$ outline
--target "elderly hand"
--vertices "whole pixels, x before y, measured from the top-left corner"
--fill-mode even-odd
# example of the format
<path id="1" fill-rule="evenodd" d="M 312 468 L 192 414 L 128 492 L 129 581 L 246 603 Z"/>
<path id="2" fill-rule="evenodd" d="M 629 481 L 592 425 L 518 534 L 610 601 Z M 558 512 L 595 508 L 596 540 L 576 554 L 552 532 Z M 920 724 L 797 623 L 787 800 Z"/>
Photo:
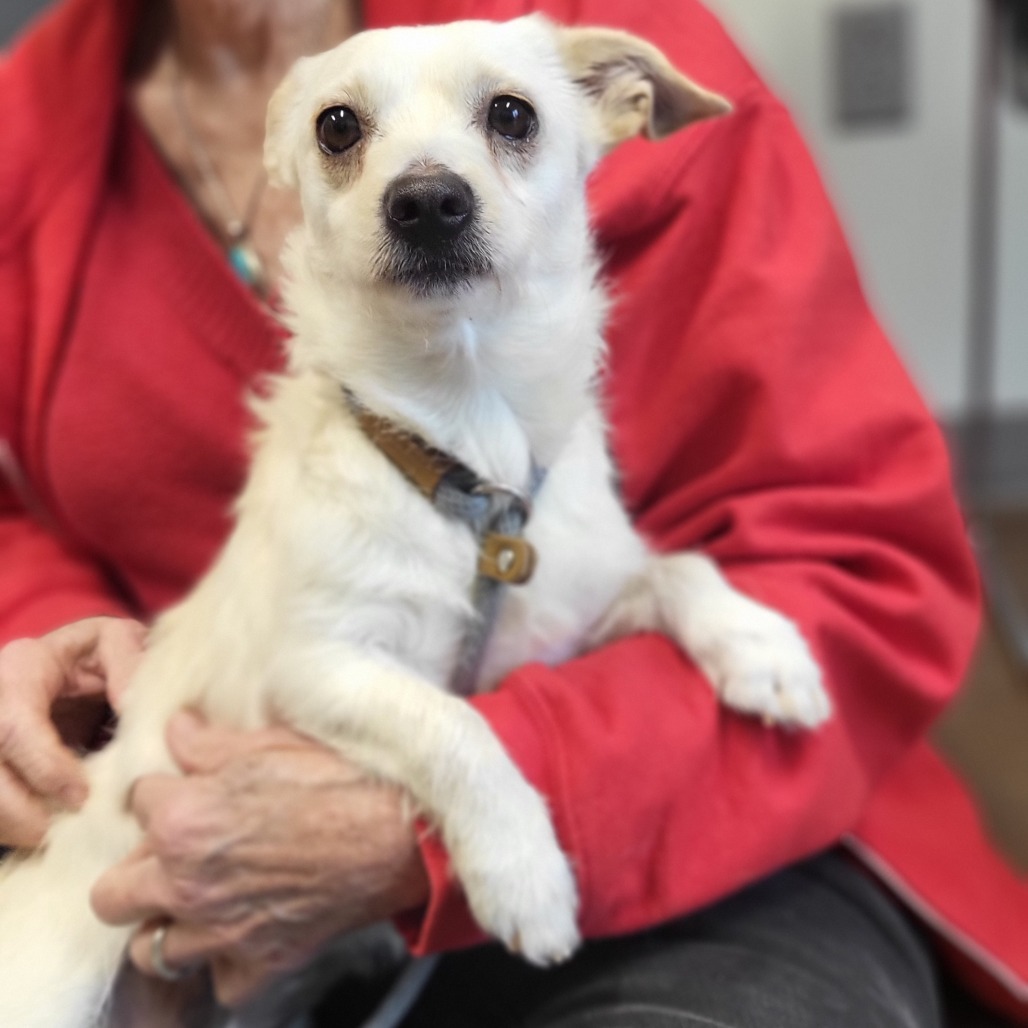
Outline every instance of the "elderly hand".
<path id="1" fill-rule="evenodd" d="M 78 727 L 80 738 L 70 740 L 84 743 L 102 713 L 104 699 L 116 705 L 142 654 L 146 628 L 136 621 L 107 617 L 96 617 L 72 623 L 38 639 L 20 639 L 0 648 L 0 845 L 29 847 L 39 845 L 47 829 L 51 811 L 56 808 L 76 809 L 86 800 L 87 782 L 80 760 L 66 744 L 53 720 L 55 705 L 72 704 L 79 708 L 65 720 L 73 737 Z"/>
<path id="2" fill-rule="evenodd" d="M 250 998 L 281 973 L 305 963 L 333 936 L 420 905 L 427 898 L 428 885 L 413 826 L 399 789 L 368 780 L 364 773 L 318 743 L 281 728 L 242 733 L 208 725 L 191 713 L 175 716 L 167 730 L 170 748 L 186 777 L 151 775 L 135 783 L 131 808 L 146 831 L 141 847 L 99 879 L 93 891 L 93 904 L 101 919 L 116 924 L 145 922 L 130 946 L 130 957 L 139 969 L 152 975 L 151 945 L 156 922 L 168 924 L 161 951 L 168 966 L 176 969 L 209 962 L 219 1000 L 230 1007 Z"/>

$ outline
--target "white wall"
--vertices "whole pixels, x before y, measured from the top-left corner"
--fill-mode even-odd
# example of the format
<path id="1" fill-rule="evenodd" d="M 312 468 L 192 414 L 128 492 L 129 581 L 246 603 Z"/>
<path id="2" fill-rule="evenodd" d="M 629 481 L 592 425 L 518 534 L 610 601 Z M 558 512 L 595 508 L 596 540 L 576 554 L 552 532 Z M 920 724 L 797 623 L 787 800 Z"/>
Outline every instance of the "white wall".
<path id="1" fill-rule="evenodd" d="M 834 123 L 831 26 L 834 10 L 855 0 L 708 0 L 796 114 L 817 156 L 847 227 L 871 297 L 911 370 L 939 414 L 959 413 L 966 399 L 972 124 L 978 41 L 979 5 L 971 0 L 909 0 L 914 26 L 914 115 L 901 126 L 848 131 Z M 1004 179 L 998 396 L 1007 407 L 1028 407 L 1028 202 L 1017 193 L 1028 193 L 1028 118 L 1010 112 L 1003 117 Z"/>
<path id="2" fill-rule="evenodd" d="M 1002 166 L 1001 207 L 1003 214 L 999 253 L 1000 262 L 998 327 L 1000 343 L 997 365 L 997 394 L 1001 403 L 1008 407 L 1028 409 L 1028 112 L 1011 110 L 1005 112 L 1002 125 Z"/>

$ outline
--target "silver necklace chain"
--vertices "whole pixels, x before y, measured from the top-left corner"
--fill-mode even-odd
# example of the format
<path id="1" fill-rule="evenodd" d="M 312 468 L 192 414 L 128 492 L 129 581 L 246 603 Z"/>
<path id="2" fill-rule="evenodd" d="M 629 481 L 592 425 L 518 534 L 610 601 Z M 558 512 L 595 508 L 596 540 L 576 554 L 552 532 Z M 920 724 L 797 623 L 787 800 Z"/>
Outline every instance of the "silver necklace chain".
<path id="1" fill-rule="evenodd" d="M 185 99 L 184 77 L 180 63 L 175 60 L 172 95 L 174 106 L 194 162 L 219 210 L 220 227 L 226 239 L 229 262 L 239 277 L 258 292 L 263 292 L 267 286 L 265 265 L 252 243 L 252 229 L 260 208 L 267 182 L 263 167 L 259 169 L 241 216 L 217 167 L 189 114 Z"/>

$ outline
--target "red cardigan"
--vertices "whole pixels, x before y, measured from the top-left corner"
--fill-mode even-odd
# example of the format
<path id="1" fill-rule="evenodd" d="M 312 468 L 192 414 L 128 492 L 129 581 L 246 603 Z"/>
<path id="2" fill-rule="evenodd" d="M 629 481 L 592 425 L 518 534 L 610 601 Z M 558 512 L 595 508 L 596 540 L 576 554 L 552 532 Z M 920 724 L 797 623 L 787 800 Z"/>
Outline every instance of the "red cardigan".
<path id="1" fill-rule="evenodd" d="M 574 860 L 582 889 L 582 929 L 591 936 L 630 931 L 696 908 L 843 838 L 1028 1011 L 1028 889 L 990 850 L 962 786 L 922 741 L 931 722 L 963 677 L 977 626 L 977 585 L 942 441 L 868 308 L 836 219 L 793 125 L 708 13 L 693 0 L 368 0 L 368 25 L 514 16 L 536 6 L 566 20 L 623 26 L 653 39 L 697 79 L 733 98 L 736 113 L 661 144 L 631 143 L 605 162 L 590 186 L 598 235 L 616 296 L 607 387 L 628 505 L 643 529 L 664 548 L 704 547 L 742 589 L 798 621 L 824 667 L 838 715 L 817 734 L 772 732 L 719 706 L 694 668 L 662 637 L 633 637 L 558 668 L 527 666 L 475 701 L 526 774 L 549 797 L 560 838 Z M 123 110 L 122 71 L 136 0 L 67 0 L 38 24 L 0 69 L 0 638 L 29 634 L 99 611 L 152 614 L 183 593 L 225 538 L 228 500 L 244 472 L 242 390 L 248 379 L 277 363 L 276 331 L 225 269 L 219 254 Z M 419 950 L 464 945 L 479 938 L 440 851 L 427 841 L 433 899 L 413 933 Z"/>

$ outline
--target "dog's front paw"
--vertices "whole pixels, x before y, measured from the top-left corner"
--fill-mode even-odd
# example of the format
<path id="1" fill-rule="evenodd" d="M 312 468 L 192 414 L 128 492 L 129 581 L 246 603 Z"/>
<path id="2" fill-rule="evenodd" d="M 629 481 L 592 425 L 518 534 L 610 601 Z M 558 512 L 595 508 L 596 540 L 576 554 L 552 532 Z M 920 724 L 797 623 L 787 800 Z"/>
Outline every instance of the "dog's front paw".
<path id="1" fill-rule="evenodd" d="M 577 892 L 573 876 L 564 856 L 558 851 L 553 859 L 540 859 L 540 853 L 523 853 L 523 859 L 504 861 L 487 869 L 469 868 L 461 872 L 462 883 L 473 914 L 483 928 L 502 941 L 511 952 L 538 966 L 547 966 L 566 961 L 576 949 L 580 940 L 576 919 Z"/>
<path id="2" fill-rule="evenodd" d="M 722 612 L 723 616 L 702 651 L 694 654 L 722 701 L 733 709 L 760 717 L 766 722 L 788 726 L 812 728 L 824 722 L 831 715 L 831 703 L 823 684 L 820 670 L 802 636 L 793 623 L 776 612 L 743 597 L 735 596 Z"/>
<path id="3" fill-rule="evenodd" d="M 580 938 L 576 919 L 578 903 L 576 883 L 567 859 L 560 849 L 541 800 L 535 797 L 537 808 L 530 820 L 536 823 L 535 830 L 520 817 L 505 831 L 483 825 L 453 855 L 455 867 L 474 917 L 485 930 L 503 942 L 510 951 L 539 966 L 553 965 L 569 958 L 579 944 Z"/>

